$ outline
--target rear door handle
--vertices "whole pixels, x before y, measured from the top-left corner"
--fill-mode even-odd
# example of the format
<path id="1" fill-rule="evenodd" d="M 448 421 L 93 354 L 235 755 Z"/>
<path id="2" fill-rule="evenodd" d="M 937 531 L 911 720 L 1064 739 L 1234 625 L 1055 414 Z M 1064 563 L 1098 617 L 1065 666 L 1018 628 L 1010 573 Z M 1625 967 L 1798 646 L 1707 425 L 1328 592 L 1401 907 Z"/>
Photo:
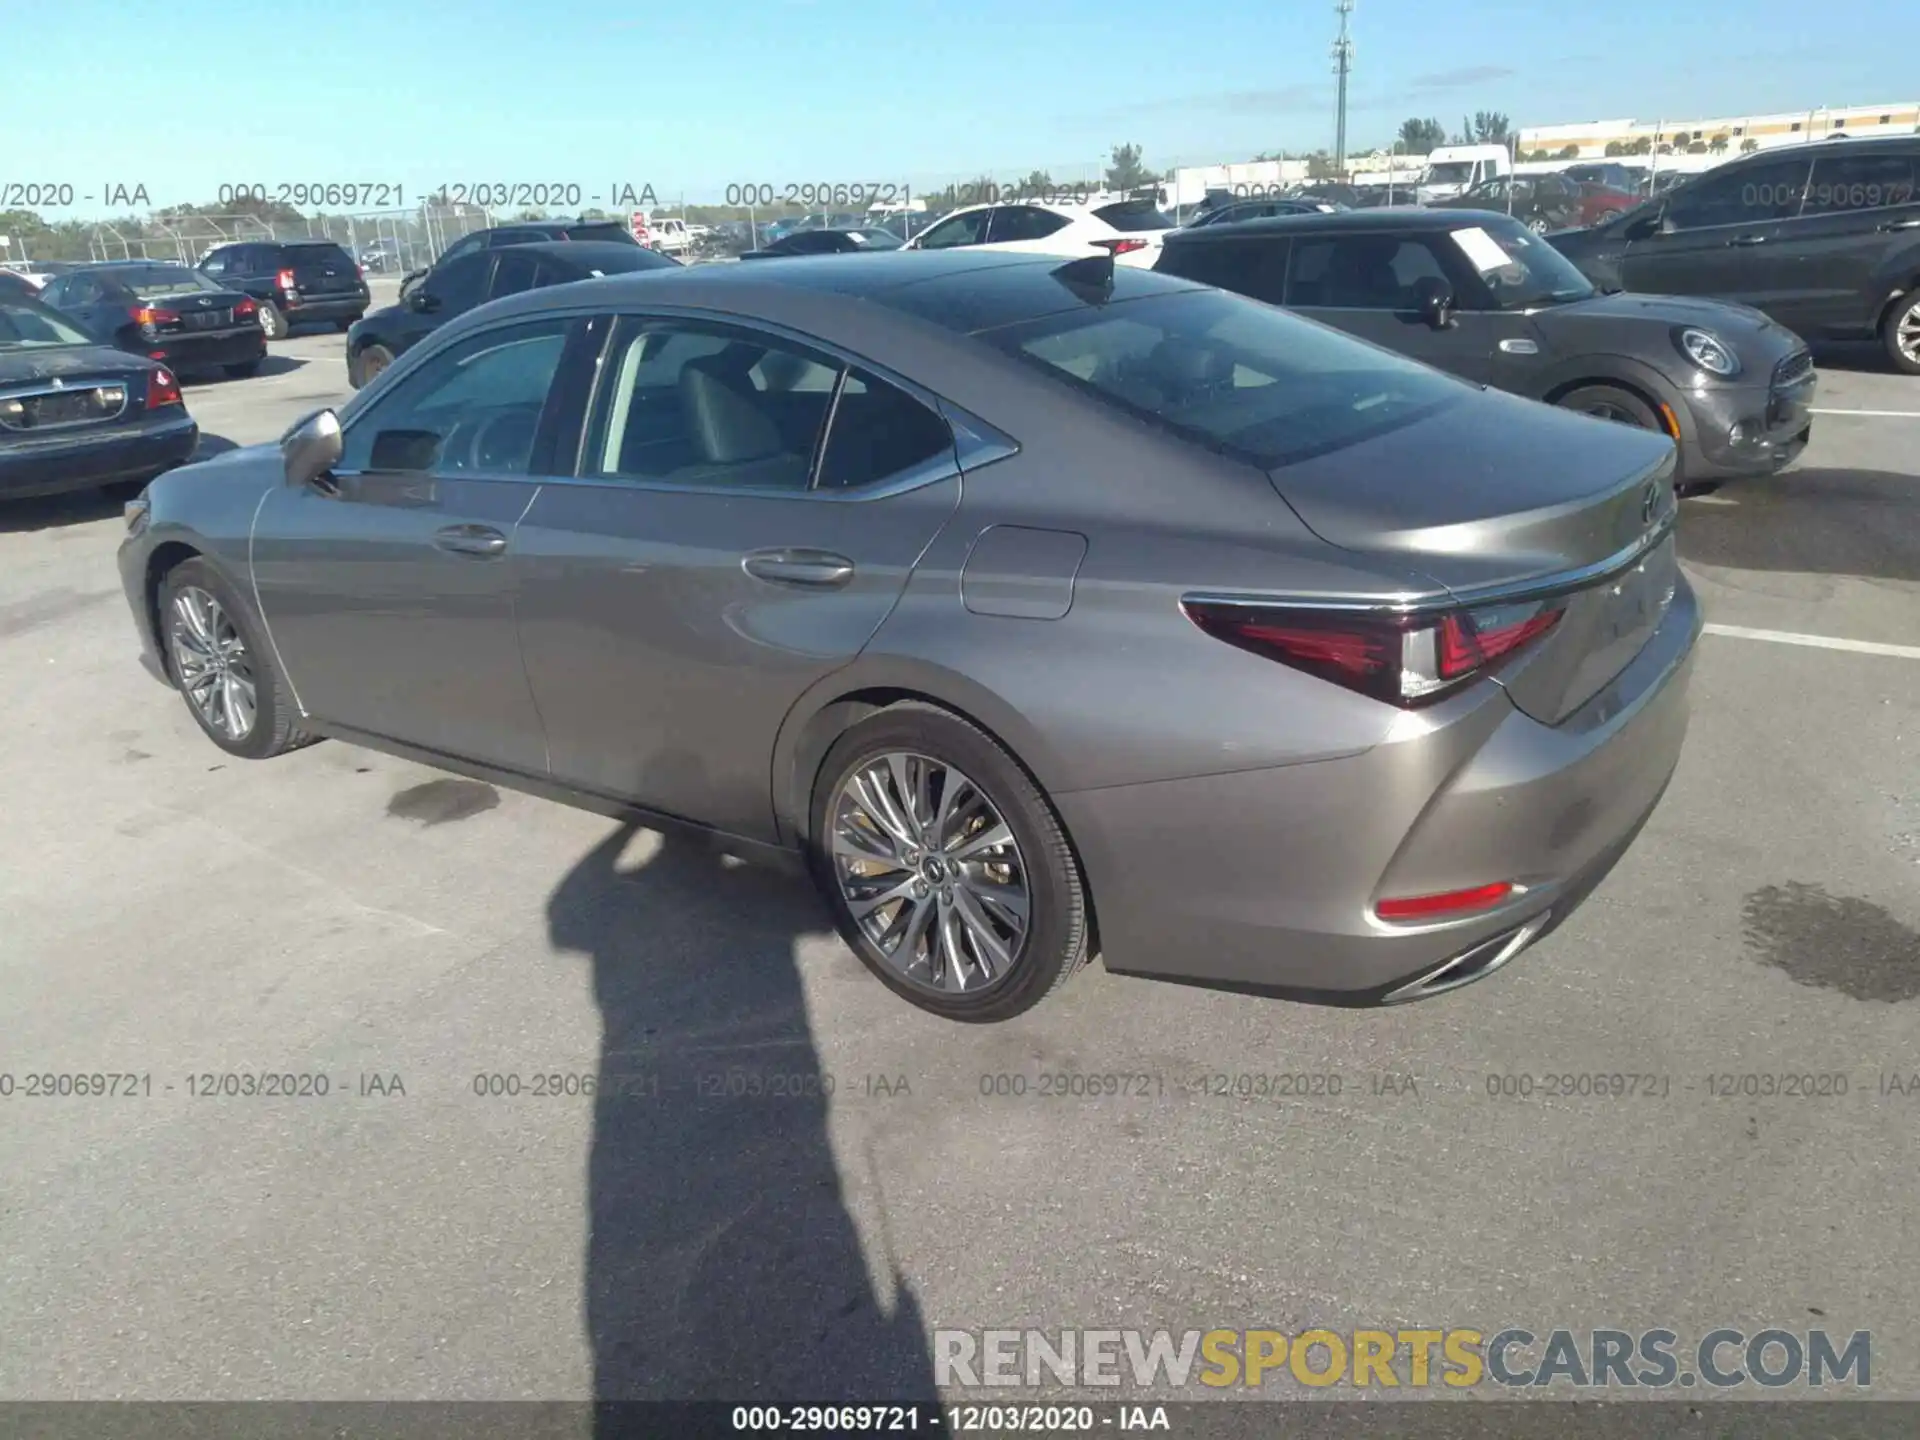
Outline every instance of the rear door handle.
<path id="1" fill-rule="evenodd" d="M 1920 218 L 1884 223 L 1876 228 L 1883 232 L 1890 232 L 1920 229 Z"/>
<path id="2" fill-rule="evenodd" d="M 473 524 L 464 524 L 443 528 L 435 533 L 434 540 L 436 547 L 453 553 L 481 557 L 499 556 L 507 550 L 508 541 L 505 534 L 491 527 Z"/>
<path id="3" fill-rule="evenodd" d="M 856 568 L 850 559 L 832 552 L 810 549 L 771 549 L 752 552 L 742 558 L 742 566 L 747 574 L 771 583 L 811 588 L 836 588 L 846 585 L 853 577 Z"/>
<path id="4" fill-rule="evenodd" d="M 1763 235 L 1742 235 L 1726 243 L 1731 247 L 1748 247 L 1760 245 L 1766 243 L 1767 237 Z"/>

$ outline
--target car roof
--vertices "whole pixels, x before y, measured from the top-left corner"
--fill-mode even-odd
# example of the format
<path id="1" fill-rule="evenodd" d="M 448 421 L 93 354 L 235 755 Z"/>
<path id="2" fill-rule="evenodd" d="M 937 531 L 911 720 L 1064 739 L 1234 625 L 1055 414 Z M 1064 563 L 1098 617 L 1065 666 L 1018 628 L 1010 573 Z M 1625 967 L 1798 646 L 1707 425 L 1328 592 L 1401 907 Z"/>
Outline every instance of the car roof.
<path id="1" fill-rule="evenodd" d="M 1514 223 L 1512 217 L 1500 211 L 1397 206 L 1372 209 L 1275 216 L 1182 229 L 1167 237 L 1166 243 L 1207 243 L 1250 236 L 1289 236 L 1296 233 L 1328 233 L 1431 232 L 1484 225 L 1489 220 Z"/>
<path id="2" fill-rule="evenodd" d="M 596 259 L 617 259 L 623 262 L 630 261 L 634 254 L 649 255 L 655 253 L 639 246 L 622 242 L 596 240 L 566 241 L 548 239 L 499 248 L 489 253 L 530 252 L 565 259 L 572 263 L 590 266 Z"/>

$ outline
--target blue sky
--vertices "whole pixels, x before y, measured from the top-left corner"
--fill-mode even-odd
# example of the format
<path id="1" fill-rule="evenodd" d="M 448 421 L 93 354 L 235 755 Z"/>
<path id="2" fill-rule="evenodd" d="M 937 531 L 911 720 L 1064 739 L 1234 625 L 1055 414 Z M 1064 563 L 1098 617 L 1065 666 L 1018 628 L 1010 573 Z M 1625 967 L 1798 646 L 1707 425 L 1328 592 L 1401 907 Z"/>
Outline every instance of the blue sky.
<path id="1" fill-rule="evenodd" d="M 0 0 L 0 30 L 35 41 L 8 56 L 0 99 L 0 184 L 54 181 L 75 186 L 74 215 L 102 214 L 104 186 L 144 184 L 154 205 L 211 201 L 220 182 L 376 182 L 406 186 L 409 201 L 442 183 L 563 182 L 581 185 L 587 203 L 616 183 L 653 184 L 662 199 L 717 200 L 728 181 L 929 183 L 1046 168 L 1058 179 L 1091 175 L 1114 142 L 1138 142 L 1155 169 L 1332 144 L 1332 0 L 721 0 L 662 5 L 641 0 L 278 0 L 265 7 L 183 7 L 174 0 Z M 1407 115 L 1434 115 L 1453 128 L 1465 110 L 1503 110 L 1519 125 L 1606 118 L 1719 115 L 1916 99 L 1908 0 L 1855 0 L 1839 26 L 1808 0 L 1616 0 L 1580 6 L 1516 0 L 1357 0 L 1349 146 L 1384 144 Z"/>

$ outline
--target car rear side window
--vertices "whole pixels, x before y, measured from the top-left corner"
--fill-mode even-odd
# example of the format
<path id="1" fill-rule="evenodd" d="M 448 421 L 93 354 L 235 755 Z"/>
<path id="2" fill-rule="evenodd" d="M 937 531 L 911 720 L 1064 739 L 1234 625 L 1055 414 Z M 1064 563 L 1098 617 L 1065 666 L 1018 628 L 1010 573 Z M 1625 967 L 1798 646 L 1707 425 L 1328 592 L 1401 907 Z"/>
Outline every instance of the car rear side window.
<path id="1" fill-rule="evenodd" d="M 878 483 L 935 460 L 953 460 L 953 435 L 945 419 L 918 399 L 864 371 L 855 368 L 847 373 L 834 407 L 815 487 L 824 490 L 848 490 Z"/>
<path id="2" fill-rule="evenodd" d="M 1804 214 L 1816 214 L 1899 207 L 1920 203 L 1915 152 L 1900 153 L 1854 153 L 1821 157 L 1815 163 L 1805 202 Z"/>
<path id="3" fill-rule="evenodd" d="M 1043 239 L 1065 228 L 1071 223 L 1068 217 L 1035 207 L 1014 205 L 998 207 L 993 211 L 988 237 L 991 243 L 1034 241 Z"/>
<path id="4" fill-rule="evenodd" d="M 1080 309 L 981 333 L 979 338 L 1105 405 L 1215 451 L 1268 468 L 1348 446 L 1421 419 L 1470 392 L 1461 382 L 1297 317 L 1215 289 L 1111 304 L 1102 309 Z"/>
<path id="5" fill-rule="evenodd" d="M 351 420 L 344 435 L 340 468 L 347 471 L 527 474 L 541 415 L 573 321 L 558 318 L 482 331 L 468 336 L 429 360 Z"/>
<path id="6" fill-rule="evenodd" d="M 535 288 L 539 267 L 539 257 L 527 252 L 509 250 L 496 257 L 489 289 L 490 298 L 498 298 Z"/>
<path id="7" fill-rule="evenodd" d="M 841 368 L 833 360 L 747 330 L 635 319 L 621 323 L 588 429 L 584 475 L 705 488 L 805 492 Z"/>
<path id="8" fill-rule="evenodd" d="M 1210 239 L 1168 244 L 1155 268 L 1159 271 L 1231 291 L 1275 305 L 1283 301 L 1289 246 L 1284 238 L 1243 237 L 1231 239 Z"/>

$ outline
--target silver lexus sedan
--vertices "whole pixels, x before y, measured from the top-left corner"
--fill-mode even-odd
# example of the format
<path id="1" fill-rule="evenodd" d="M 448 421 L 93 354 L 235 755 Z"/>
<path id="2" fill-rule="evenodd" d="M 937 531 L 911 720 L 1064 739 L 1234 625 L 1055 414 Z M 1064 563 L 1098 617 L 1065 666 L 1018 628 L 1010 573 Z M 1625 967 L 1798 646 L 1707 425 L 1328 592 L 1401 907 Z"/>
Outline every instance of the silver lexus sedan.
<path id="1" fill-rule="evenodd" d="M 903 999 L 956 1021 L 1004 1020 L 1051 993 L 1091 954 L 1112 971 L 1323 1002 L 1376 1005 L 1435 995 L 1491 974 L 1565 918 L 1619 858 L 1658 801 L 1682 749 L 1698 604 L 1675 563 L 1669 440 L 1472 386 L 1298 317 L 1191 282 L 1091 259 L 952 251 L 813 258 L 612 277 L 540 289 L 482 307 L 438 331 L 342 408 L 310 416 L 282 439 L 169 472 L 130 506 L 120 570 L 148 660 L 225 752 L 264 759 L 326 735 L 655 825 L 692 826 L 732 853 L 807 862 L 854 953 Z"/>

